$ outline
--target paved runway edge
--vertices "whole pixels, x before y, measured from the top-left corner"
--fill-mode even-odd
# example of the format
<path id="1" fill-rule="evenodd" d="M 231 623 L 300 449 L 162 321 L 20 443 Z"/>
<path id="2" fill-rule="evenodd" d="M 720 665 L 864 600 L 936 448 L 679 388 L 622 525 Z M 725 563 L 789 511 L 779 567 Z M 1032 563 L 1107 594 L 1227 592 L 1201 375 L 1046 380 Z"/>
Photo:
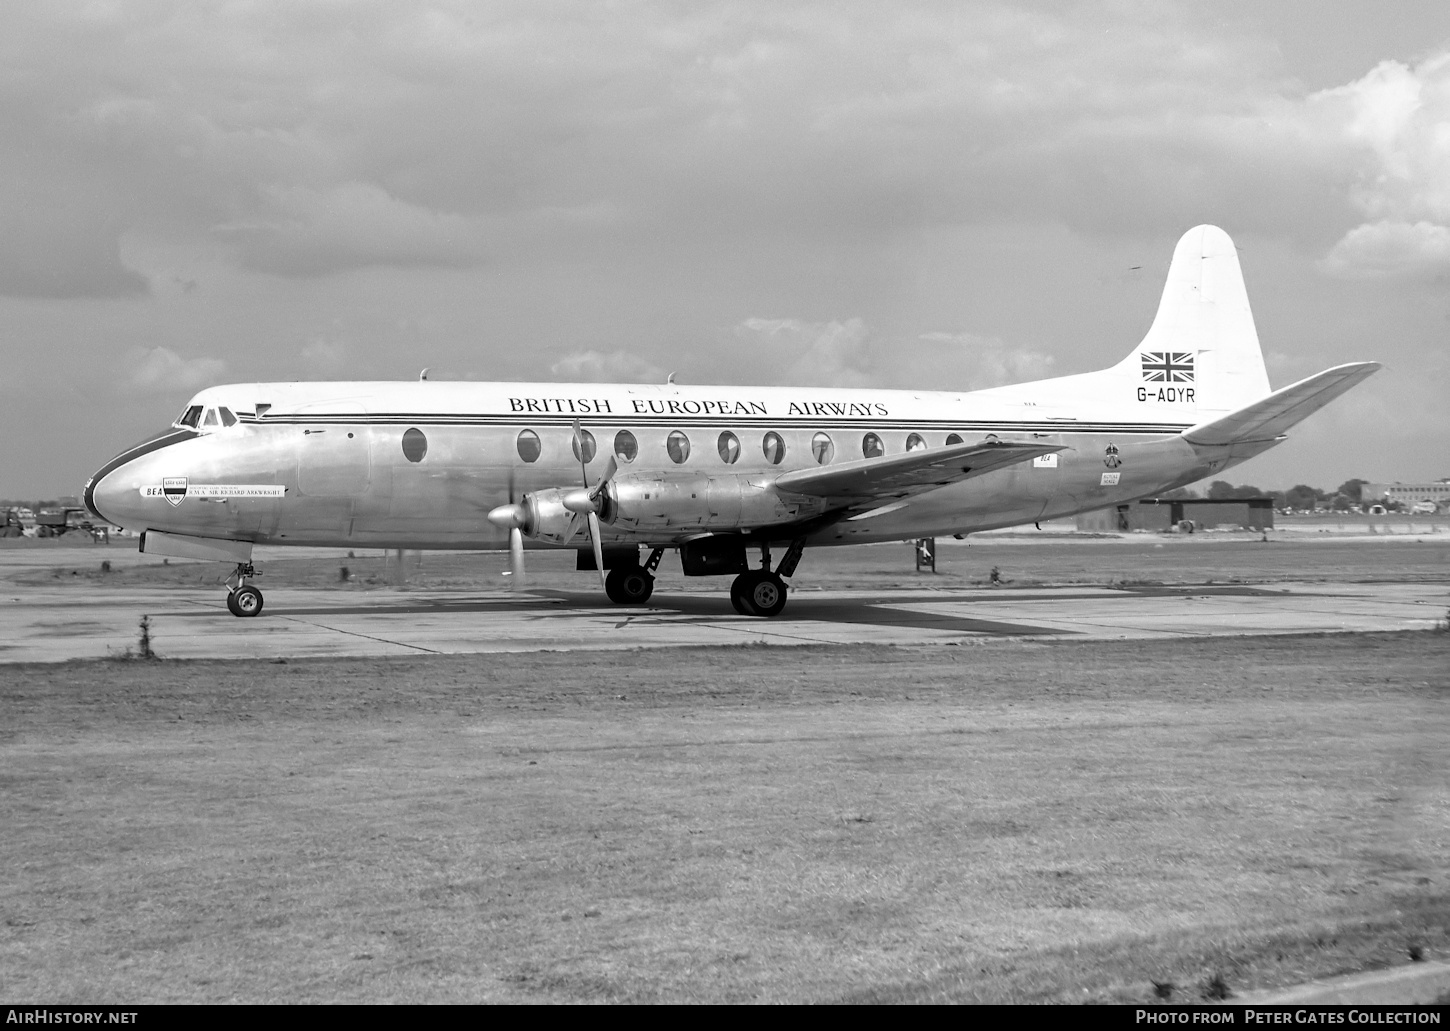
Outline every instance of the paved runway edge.
<path id="1" fill-rule="evenodd" d="M 227 613 L 219 591 L 193 588 L 158 590 L 33 588 L 25 599 L 0 597 L 0 664 L 123 657 L 138 646 L 138 623 L 146 616 L 155 655 L 170 659 L 255 659 L 750 645 L 966 645 L 992 641 L 1124 641 L 1261 635 L 1431 630 L 1445 607 L 1443 584 L 1336 584 L 1304 582 L 1265 586 L 972 588 L 955 590 L 799 591 L 782 617 L 765 620 L 737 615 L 721 592 L 662 592 L 645 607 L 616 606 L 586 592 L 542 590 L 520 596 L 498 591 L 391 590 L 357 593 L 301 588 L 274 590 L 261 617 L 241 620 Z"/>
<path id="2" fill-rule="evenodd" d="M 1450 963 L 1424 962 L 1404 966 L 1313 981 L 1290 988 L 1247 993 L 1228 1000 L 1232 1005 L 1301 1005 L 1433 1005 L 1450 995 Z"/>

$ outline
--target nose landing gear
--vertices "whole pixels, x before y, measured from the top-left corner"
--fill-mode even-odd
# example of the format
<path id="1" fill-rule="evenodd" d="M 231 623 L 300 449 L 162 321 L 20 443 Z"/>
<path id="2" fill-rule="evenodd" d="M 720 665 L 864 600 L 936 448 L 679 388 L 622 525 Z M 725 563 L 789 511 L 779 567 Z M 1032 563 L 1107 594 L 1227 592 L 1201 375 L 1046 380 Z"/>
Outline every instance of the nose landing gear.
<path id="1" fill-rule="evenodd" d="M 227 582 L 229 589 L 227 600 L 228 610 L 236 617 L 255 617 L 261 613 L 264 603 L 263 594 L 258 588 L 247 583 L 247 579 L 260 575 L 254 568 L 252 563 L 240 563 Z"/>

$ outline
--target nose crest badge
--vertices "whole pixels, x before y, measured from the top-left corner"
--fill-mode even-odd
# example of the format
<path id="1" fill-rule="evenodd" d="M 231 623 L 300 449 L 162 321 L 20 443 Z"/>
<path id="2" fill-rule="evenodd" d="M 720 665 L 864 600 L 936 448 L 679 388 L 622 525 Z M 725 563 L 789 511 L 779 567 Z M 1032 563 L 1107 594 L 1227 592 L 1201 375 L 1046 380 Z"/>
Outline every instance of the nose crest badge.
<path id="1" fill-rule="evenodd" d="M 173 507 L 179 506 L 185 498 L 187 493 L 187 477 L 167 477 L 162 480 L 163 497 Z"/>

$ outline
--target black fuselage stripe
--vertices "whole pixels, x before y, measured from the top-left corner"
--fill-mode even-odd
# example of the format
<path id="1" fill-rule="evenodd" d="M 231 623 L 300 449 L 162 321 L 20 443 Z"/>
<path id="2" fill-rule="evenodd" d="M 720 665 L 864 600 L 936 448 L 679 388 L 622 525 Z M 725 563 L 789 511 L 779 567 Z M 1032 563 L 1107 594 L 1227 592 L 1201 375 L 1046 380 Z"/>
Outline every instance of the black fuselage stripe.
<path id="1" fill-rule="evenodd" d="M 115 457 L 94 474 L 85 486 L 83 493 L 83 503 L 88 510 L 103 519 L 108 518 L 94 507 L 94 492 L 97 485 L 110 473 L 125 464 L 169 445 L 200 436 L 196 430 L 170 428 L 133 446 Z"/>
<path id="2" fill-rule="evenodd" d="M 918 430 L 975 432 L 1110 433 L 1177 434 L 1191 427 L 1193 423 L 1019 422 L 965 420 L 905 420 L 899 421 L 826 419 L 710 417 L 691 416 L 669 417 L 624 417 L 607 415 L 580 419 L 584 429 L 603 427 L 710 427 L 851 432 L 876 430 L 894 432 Z M 240 420 L 251 425 L 393 425 L 507 427 L 551 427 L 572 428 L 574 418 L 551 416 L 538 417 L 453 415 L 444 413 L 332 414 L 280 416 Z"/>

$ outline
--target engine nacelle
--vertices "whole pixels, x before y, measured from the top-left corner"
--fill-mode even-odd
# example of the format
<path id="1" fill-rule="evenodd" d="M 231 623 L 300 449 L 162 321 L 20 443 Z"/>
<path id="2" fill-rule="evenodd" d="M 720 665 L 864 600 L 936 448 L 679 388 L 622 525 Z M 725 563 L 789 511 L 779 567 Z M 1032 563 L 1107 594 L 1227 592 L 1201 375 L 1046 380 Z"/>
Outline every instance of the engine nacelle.
<path id="1" fill-rule="evenodd" d="M 635 531 L 720 530 L 761 527 L 796 521 L 822 513 L 826 504 L 823 498 L 777 492 L 769 477 L 745 475 L 708 476 L 700 474 L 680 477 L 624 476 L 610 481 L 600 507 L 600 518 L 608 524 Z"/>
<path id="2" fill-rule="evenodd" d="M 559 545 L 567 543 L 570 533 L 583 518 L 564 507 L 563 498 L 570 490 L 552 488 L 524 494 L 520 504 L 524 517 L 521 529 L 525 536 Z"/>

